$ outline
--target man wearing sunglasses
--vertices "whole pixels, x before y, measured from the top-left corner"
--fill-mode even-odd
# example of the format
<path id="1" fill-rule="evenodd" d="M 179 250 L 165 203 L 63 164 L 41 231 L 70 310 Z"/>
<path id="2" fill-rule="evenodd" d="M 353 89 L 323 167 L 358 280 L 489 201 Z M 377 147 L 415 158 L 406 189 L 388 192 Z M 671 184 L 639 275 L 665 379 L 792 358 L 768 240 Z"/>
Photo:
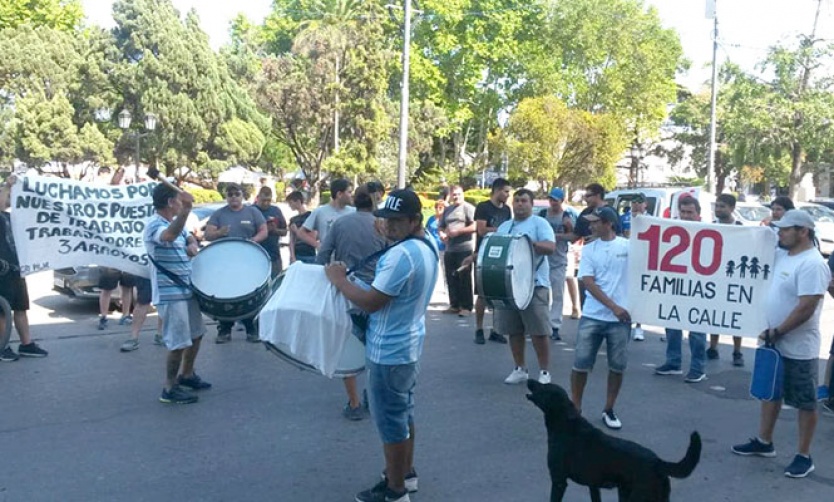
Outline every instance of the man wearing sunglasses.
<path id="1" fill-rule="evenodd" d="M 268 230 L 265 218 L 257 207 L 249 205 L 244 205 L 244 194 L 241 186 L 235 183 L 231 183 L 225 188 L 227 205 L 214 212 L 207 223 L 205 234 L 205 239 L 211 241 L 228 237 L 246 239 L 259 244 L 268 237 Z M 221 344 L 231 341 L 231 330 L 234 322 L 219 321 L 216 343 Z M 247 332 L 246 340 L 255 344 L 259 339 L 252 318 L 241 320 Z"/>

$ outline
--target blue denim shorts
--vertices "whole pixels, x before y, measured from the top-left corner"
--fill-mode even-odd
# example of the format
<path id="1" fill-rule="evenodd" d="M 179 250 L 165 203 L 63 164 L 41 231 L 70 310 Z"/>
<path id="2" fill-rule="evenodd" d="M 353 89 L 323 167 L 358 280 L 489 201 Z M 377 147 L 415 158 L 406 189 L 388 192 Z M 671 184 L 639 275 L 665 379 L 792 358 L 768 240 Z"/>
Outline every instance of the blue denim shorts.
<path id="1" fill-rule="evenodd" d="M 414 392 L 419 368 L 417 363 L 393 365 L 376 364 L 366 358 L 366 367 L 368 374 L 368 398 L 372 417 L 376 425 L 383 443 L 397 443 L 407 440 L 410 436 L 409 425 L 413 424 Z"/>
<path id="2" fill-rule="evenodd" d="M 580 372 L 589 372 L 593 369 L 599 349 L 604 339 L 607 344 L 608 370 L 615 373 L 623 373 L 627 366 L 627 349 L 631 328 L 629 323 L 601 321 L 582 316 L 580 320 L 576 340 L 574 370 Z"/>

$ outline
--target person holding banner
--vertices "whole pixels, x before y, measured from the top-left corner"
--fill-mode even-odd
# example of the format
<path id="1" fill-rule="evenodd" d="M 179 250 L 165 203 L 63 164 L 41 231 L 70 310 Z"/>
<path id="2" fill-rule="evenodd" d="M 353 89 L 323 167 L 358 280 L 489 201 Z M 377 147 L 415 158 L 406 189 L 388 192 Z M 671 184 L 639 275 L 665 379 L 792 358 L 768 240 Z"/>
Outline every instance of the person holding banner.
<path id="1" fill-rule="evenodd" d="M 810 448 L 818 418 L 816 392 L 819 353 L 821 340 L 820 321 L 824 295 L 830 285 L 831 273 L 823 258 L 814 246 L 814 219 L 802 210 L 789 210 L 774 224 L 779 230 L 779 248 L 776 252 L 773 274 L 764 311 L 769 327 L 758 337 L 763 341 L 775 344 L 781 355 L 784 367 L 784 377 L 781 399 L 761 402 L 759 434 L 746 443 L 733 446 L 731 452 L 744 456 L 776 457 L 773 434 L 783 401 L 798 410 L 799 450 L 783 473 L 790 478 L 802 478 L 814 471 L 814 464 L 810 454 Z"/>
<path id="2" fill-rule="evenodd" d="M 571 374 L 571 388 L 572 400 L 576 408 L 581 411 L 584 391 L 589 373 L 593 368 L 601 343 L 606 340 L 609 373 L 606 403 L 601 417 L 608 428 L 617 430 L 622 428 L 622 423 L 613 410 L 622 384 L 623 374 L 627 365 L 627 350 L 631 329 L 631 315 L 626 309 L 628 272 L 628 240 L 616 235 L 616 226 L 619 218 L 615 210 L 608 206 L 602 206 L 584 217 L 590 224 L 595 239 L 585 246 L 579 270 L 579 278 L 584 284 L 587 295 L 577 333 L 574 365 Z"/>
<path id="3" fill-rule="evenodd" d="M 509 335 L 510 347 L 515 368 L 503 382 L 510 385 L 523 383 L 530 377 L 525 364 L 525 335 L 530 335 L 533 346 L 537 356 L 540 371 L 538 381 L 543 384 L 551 383 L 551 376 L 549 370 L 549 348 L 548 337 L 551 333 L 549 313 L 550 289 L 548 256 L 554 253 L 556 246 L 553 229 L 545 219 L 533 214 L 533 203 L 534 195 L 530 190 L 522 188 L 515 192 L 513 198 L 513 219 L 500 225 L 497 230 L 496 234 L 511 235 L 522 234 L 528 236 L 532 242 L 536 266 L 533 298 L 528 307 L 521 311 L 509 308 L 494 308 L 494 318 L 497 331 Z"/>
<path id="4" fill-rule="evenodd" d="M 714 210 L 716 218 L 715 223 L 721 224 L 742 225 L 740 221 L 735 220 L 733 215 L 736 205 L 736 198 L 731 194 L 725 194 L 718 195 L 716 201 Z M 744 361 L 741 349 L 742 338 L 739 336 L 733 336 L 733 366 L 744 367 Z M 708 359 L 715 360 L 719 358 L 718 346 L 719 340 L 719 334 L 711 334 L 707 355 Z"/>
<path id="5" fill-rule="evenodd" d="M 626 239 L 630 238 L 631 232 L 631 223 L 634 218 L 646 214 L 647 201 L 645 195 L 641 192 L 637 192 L 631 200 L 629 213 L 621 215 L 620 222 L 623 233 L 622 234 Z M 641 323 L 636 323 L 631 332 L 633 341 L 645 341 L 645 335 Z"/>
<path id="6" fill-rule="evenodd" d="M 164 386 L 159 399 L 162 403 L 185 404 L 197 402 L 199 397 L 185 389 L 202 390 L 211 388 L 211 384 L 201 379 L 193 369 L 205 329 L 198 303 L 189 287 L 192 268 L 190 260 L 199 250 L 197 240 L 183 229 L 194 200 L 192 195 L 163 183 L 154 188 L 152 197 L 156 215 L 149 220 L 145 229 L 144 241 L 151 264 L 152 301 L 162 319 L 163 341 L 168 350 Z"/>
<path id="7" fill-rule="evenodd" d="M 689 331 L 689 341 L 691 356 L 690 369 L 685 378 L 685 383 L 697 383 L 706 379 L 705 367 L 706 355 L 706 333 Z M 683 334 L 681 329 L 665 328 L 667 341 L 666 360 L 664 364 L 655 369 L 655 374 L 663 376 L 674 375 L 681 375 L 682 353 L 682 342 Z M 701 207 L 697 198 L 687 195 L 678 198 L 678 210 L 680 220 L 700 222 Z"/>
<path id="8" fill-rule="evenodd" d="M 0 295 L 8 301 L 13 312 L 12 319 L 0 319 L 0 332 L 6 328 L 5 322 L 13 322 L 17 330 L 20 341 L 17 354 L 10 346 L 0 347 L 0 361 L 16 361 L 19 356 L 28 357 L 46 357 L 48 353 L 35 343 L 31 339 L 28 315 L 29 301 L 27 286 L 25 280 L 21 275 L 19 263 L 11 225 L 11 214 L 5 210 L 9 207 L 11 186 L 15 183 L 16 177 L 12 174 L 6 183 L 0 186 Z"/>
<path id="9" fill-rule="evenodd" d="M 413 465 L 414 443 L 414 395 L 425 334 L 425 314 L 438 276 L 438 251 L 426 237 L 422 225 L 422 209 L 419 197 L 411 190 L 394 190 L 388 195 L 383 208 L 374 212 L 374 216 L 384 219 L 387 239 L 395 243 L 379 259 L 371 288 L 366 290 L 349 281 L 344 263 L 328 264 L 325 269 L 327 277 L 346 298 L 370 314 L 366 338 L 366 365 L 368 373 L 368 394 L 371 413 L 383 443 L 385 466 L 382 480 L 373 487 L 356 495 L 357 502 L 409 502 L 409 491 L 417 491 L 417 475 Z"/>

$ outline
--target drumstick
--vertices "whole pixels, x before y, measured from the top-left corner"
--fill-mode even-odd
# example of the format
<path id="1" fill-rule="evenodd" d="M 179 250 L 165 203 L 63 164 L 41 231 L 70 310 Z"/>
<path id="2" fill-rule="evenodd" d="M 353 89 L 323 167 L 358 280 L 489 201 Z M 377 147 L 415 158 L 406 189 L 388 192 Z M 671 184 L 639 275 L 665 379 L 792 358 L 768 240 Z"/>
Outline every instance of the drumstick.
<path id="1" fill-rule="evenodd" d="M 150 178 L 158 181 L 181 194 L 182 189 L 172 183 L 165 177 L 160 175 L 160 171 L 155 167 L 152 166 L 147 169 L 147 174 Z"/>

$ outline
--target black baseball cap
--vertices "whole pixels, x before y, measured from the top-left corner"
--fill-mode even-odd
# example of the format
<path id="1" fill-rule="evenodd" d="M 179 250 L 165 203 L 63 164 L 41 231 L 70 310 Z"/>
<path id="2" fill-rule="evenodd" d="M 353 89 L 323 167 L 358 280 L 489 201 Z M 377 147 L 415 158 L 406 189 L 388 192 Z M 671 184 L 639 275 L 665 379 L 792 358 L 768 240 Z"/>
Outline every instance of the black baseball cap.
<path id="1" fill-rule="evenodd" d="M 615 225 L 619 220 L 619 219 L 615 210 L 609 206 L 604 206 L 599 208 L 598 208 L 591 213 L 584 216 L 585 219 L 589 221 L 596 221 L 598 220 L 607 221 Z"/>
<path id="2" fill-rule="evenodd" d="M 422 211 L 422 204 L 417 194 L 410 190 L 401 189 L 390 192 L 385 200 L 383 208 L 374 211 L 374 216 L 382 218 L 405 218 L 414 217 L 420 215 Z"/>
<path id="3" fill-rule="evenodd" d="M 642 192 L 638 192 L 632 197 L 631 201 L 634 202 L 640 203 L 644 203 L 646 202 L 646 198 L 644 194 Z"/>

